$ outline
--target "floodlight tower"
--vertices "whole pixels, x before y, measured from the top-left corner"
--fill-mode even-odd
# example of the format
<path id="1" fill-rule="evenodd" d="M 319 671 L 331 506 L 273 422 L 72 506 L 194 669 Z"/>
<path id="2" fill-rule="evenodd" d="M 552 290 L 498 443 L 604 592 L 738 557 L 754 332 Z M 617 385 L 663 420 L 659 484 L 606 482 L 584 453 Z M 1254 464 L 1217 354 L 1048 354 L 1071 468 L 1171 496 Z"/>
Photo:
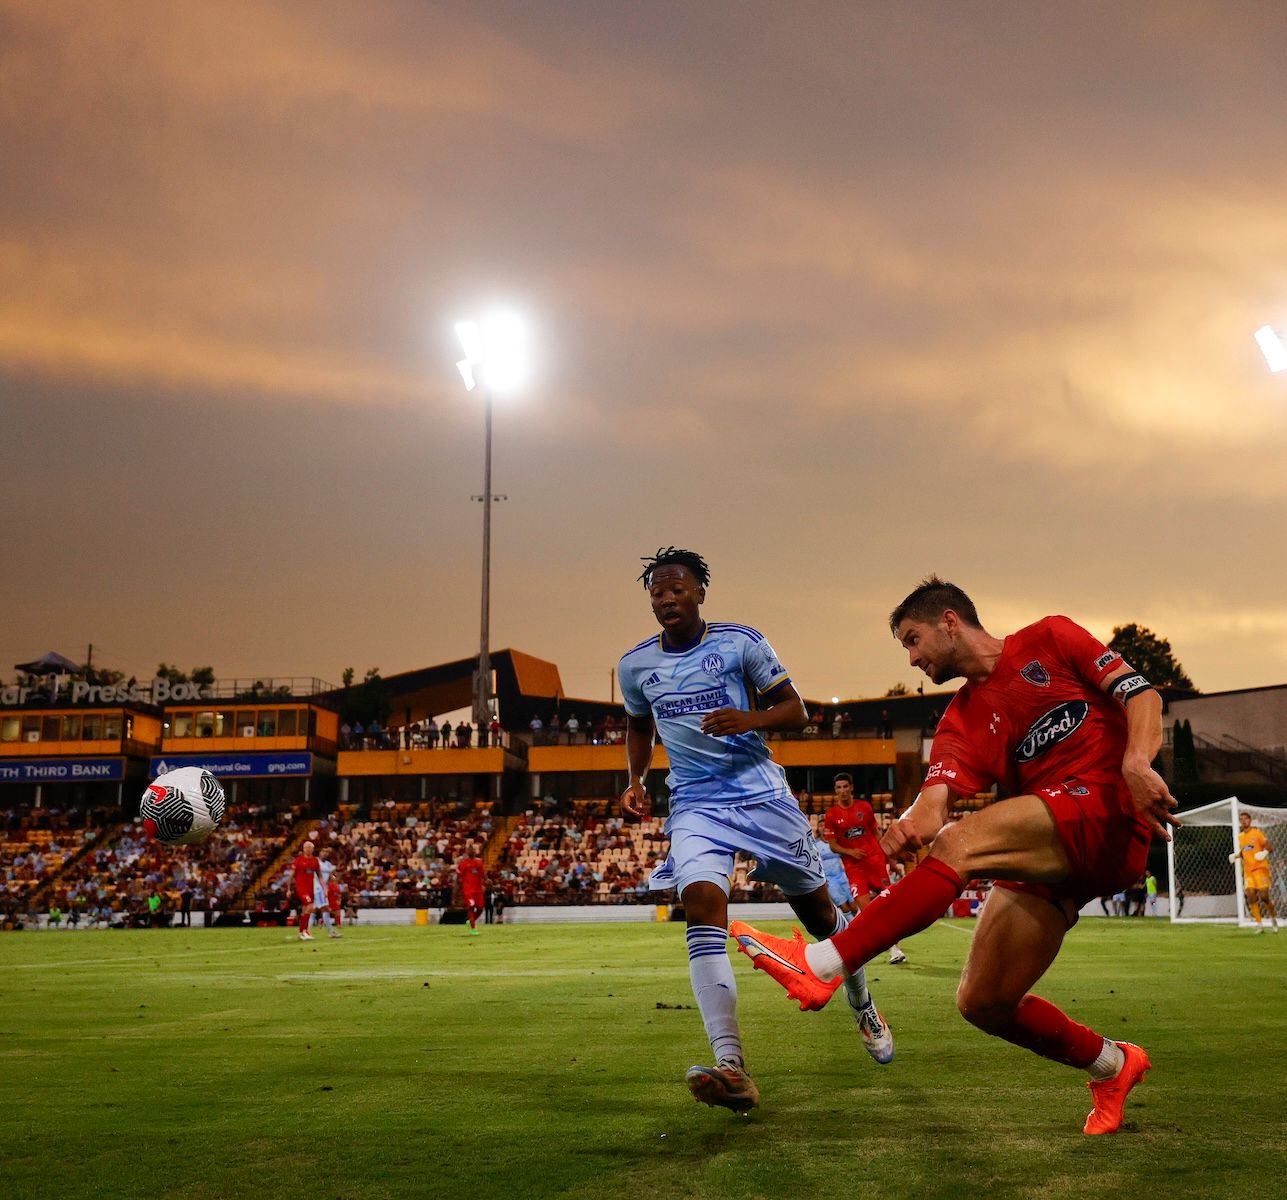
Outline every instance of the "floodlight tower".
<path id="1" fill-rule="evenodd" d="M 481 390 L 484 403 L 485 435 L 483 493 L 473 498 L 483 503 L 483 527 L 480 648 L 473 689 L 473 718 L 479 729 L 479 745 L 491 720 L 489 700 L 491 673 L 489 641 L 490 601 L 491 509 L 493 500 L 506 499 L 491 492 L 493 395 L 513 392 L 522 382 L 526 372 L 527 332 L 522 322 L 511 314 L 496 314 L 482 322 L 463 321 L 456 324 L 456 332 L 465 356 L 457 365 L 468 391 Z"/>
<path id="2" fill-rule="evenodd" d="M 1266 324 L 1255 332 L 1254 337 L 1271 371 L 1276 373 L 1287 370 L 1287 347 L 1280 336 L 1270 325 Z"/>

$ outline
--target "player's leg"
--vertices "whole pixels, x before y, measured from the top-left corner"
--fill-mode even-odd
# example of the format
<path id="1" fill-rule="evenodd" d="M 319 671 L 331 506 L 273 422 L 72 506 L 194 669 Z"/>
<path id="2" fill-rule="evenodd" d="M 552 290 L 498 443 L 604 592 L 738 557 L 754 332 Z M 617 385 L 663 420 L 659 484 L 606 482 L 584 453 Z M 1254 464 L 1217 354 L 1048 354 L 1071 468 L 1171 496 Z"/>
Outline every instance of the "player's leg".
<path id="1" fill-rule="evenodd" d="M 928 856 L 902 880 L 865 907 L 838 936 L 806 946 L 763 934 L 740 922 L 734 932 L 740 948 L 808 1010 L 824 1007 L 835 989 L 835 981 L 846 969 L 852 972 L 905 937 L 921 931 L 943 916 L 971 878 L 999 878 L 1052 884 L 1068 877 L 1070 864 L 1051 812 L 1038 796 L 1023 796 L 1004 800 L 947 826 L 935 837 Z M 769 947 L 775 954 L 752 953 L 742 936 L 753 933 L 760 951 Z"/>
<path id="2" fill-rule="evenodd" d="M 301 897 L 299 901 L 299 931 L 298 935 L 301 940 L 311 940 L 312 936 L 309 932 L 309 923 L 312 910 L 312 904 Z"/>
<path id="3" fill-rule="evenodd" d="M 1275 909 L 1268 886 L 1260 886 L 1248 889 L 1247 894 L 1249 910 L 1254 913 L 1257 926 L 1263 928 L 1263 918 L 1266 914 L 1269 917 L 1272 929 L 1277 932 L 1278 927 Z"/>
<path id="4" fill-rule="evenodd" d="M 861 967 L 855 972 L 846 971 L 843 976 L 846 998 L 868 1053 L 877 1062 L 884 1065 L 894 1058 L 894 1041 L 888 1026 L 874 1004 L 867 985 L 865 969 Z M 786 897 L 807 931 L 818 940 L 833 937 L 842 932 L 850 922 L 850 916 L 834 904 L 828 887 L 825 883 L 821 888 L 802 895 Z"/>
<path id="5" fill-rule="evenodd" d="M 815 957 L 811 947 L 810 963 L 823 979 L 835 976 L 841 964 L 853 968 L 939 919 L 959 896 L 968 881 L 975 878 L 998 878 L 1050 884 L 1066 878 L 1071 866 L 1048 806 L 1036 796 L 1021 796 L 1002 801 L 944 827 L 931 845 L 929 856 L 894 887 L 872 901 L 832 944 L 820 943 L 823 952 Z"/>
<path id="6" fill-rule="evenodd" d="M 721 885 L 711 880 L 699 879 L 684 886 L 680 894 L 686 917 L 686 936 L 691 985 L 716 1063 L 715 1067 L 692 1066 L 686 1073 L 686 1081 L 693 1096 L 702 1103 L 726 1107 L 736 1112 L 745 1112 L 759 1104 L 759 1091 L 746 1072 L 744 1054 L 736 1012 L 737 994 L 736 982 L 727 950 L 727 894 Z"/>
<path id="7" fill-rule="evenodd" d="M 860 889 L 856 889 L 855 900 L 857 909 L 860 913 L 872 900 L 890 887 L 891 883 L 887 877 L 873 881 L 869 876 L 864 879 L 864 883 Z M 906 963 L 908 957 L 896 941 L 889 949 L 889 962 L 893 965 L 900 965 Z"/>
<path id="8" fill-rule="evenodd" d="M 995 886 L 983 907 L 957 994 L 958 1010 L 977 1028 L 1057 1062 L 1089 1072 L 1094 1106 L 1083 1131 L 1091 1135 L 1112 1132 L 1120 1127 L 1125 1098 L 1150 1067 L 1146 1054 L 1136 1046 L 1116 1042 L 1076 1022 L 1051 1003 L 1029 992 L 1053 961 L 1076 914 L 1070 901 L 1055 903 L 1039 895 Z"/>
<path id="9" fill-rule="evenodd" d="M 1254 920 L 1258 933 L 1262 928 L 1262 917 L 1258 900 L 1258 893 L 1256 889 L 1248 887 L 1244 889 L 1244 897 L 1248 913 Z"/>

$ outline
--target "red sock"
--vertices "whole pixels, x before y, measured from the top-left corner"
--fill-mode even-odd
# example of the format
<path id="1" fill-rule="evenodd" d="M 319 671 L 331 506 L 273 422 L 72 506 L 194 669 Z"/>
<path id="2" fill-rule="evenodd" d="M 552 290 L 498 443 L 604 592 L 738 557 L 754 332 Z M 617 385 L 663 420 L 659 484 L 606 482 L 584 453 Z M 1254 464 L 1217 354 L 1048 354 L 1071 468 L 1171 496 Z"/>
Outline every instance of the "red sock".
<path id="1" fill-rule="evenodd" d="M 302 912 L 300 916 L 299 925 L 299 930 L 301 934 L 308 931 L 310 916 L 307 912 Z"/>
<path id="2" fill-rule="evenodd" d="M 472 929 L 476 927 L 476 915 L 471 908 L 467 912 L 469 924 Z"/>
<path id="3" fill-rule="evenodd" d="M 1100 1034 L 1074 1021 L 1054 1005 L 1036 995 L 1028 994 L 1023 998 L 1007 1025 L 987 1031 L 1008 1041 L 1054 1061 L 1082 1069 L 1089 1067 L 1101 1054 L 1104 1040 Z"/>
<path id="4" fill-rule="evenodd" d="M 906 936 L 919 932 L 941 917 L 963 890 L 964 882 L 954 869 L 932 856 L 926 858 L 902 880 L 869 904 L 853 918 L 847 928 L 831 939 L 849 971 L 855 971 L 877 954 L 889 948 Z"/>

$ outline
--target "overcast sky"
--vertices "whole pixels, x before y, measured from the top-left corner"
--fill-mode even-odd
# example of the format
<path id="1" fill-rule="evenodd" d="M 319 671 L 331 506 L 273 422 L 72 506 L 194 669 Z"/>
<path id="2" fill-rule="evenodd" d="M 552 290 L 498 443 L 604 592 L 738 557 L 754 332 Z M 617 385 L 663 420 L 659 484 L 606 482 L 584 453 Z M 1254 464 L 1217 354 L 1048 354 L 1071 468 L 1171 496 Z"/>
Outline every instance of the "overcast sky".
<path id="1" fill-rule="evenodd" d="M 495 412 L 493 558 L 493 642 L 558 662 L 569 694 L 605 699 L 618 655 L 655 628 L 637 577 L 640 556 L 672 543 L 703 552 L 713 566 L 706 615 L 762 627 L 806 695 L 856 697 L 919 681 L 885 627 L 886 614 L 929 570 L 971 591 L 987 628 L 1001 635 L 1049 612 L 1066 612 L 1106 639 L 1113 625 L 1137 620 L 1167 637 L 1197 686 L 1209 691 L 1287 681 L 1287 377 L 1268 374 L 1251 334 L 1266 321 L 1287 331 L 1287 12 L 1280 3 L 722 3 L 131 2 L 0 0 L 0 669 L 50 648 L 147 676 L 160 659 L 227 675 L 391 673 L 477 652 L 483 417 L 454 370 L 453 320 L 501 302 L 528 312 L 540 346 L 533 386 Z"/>

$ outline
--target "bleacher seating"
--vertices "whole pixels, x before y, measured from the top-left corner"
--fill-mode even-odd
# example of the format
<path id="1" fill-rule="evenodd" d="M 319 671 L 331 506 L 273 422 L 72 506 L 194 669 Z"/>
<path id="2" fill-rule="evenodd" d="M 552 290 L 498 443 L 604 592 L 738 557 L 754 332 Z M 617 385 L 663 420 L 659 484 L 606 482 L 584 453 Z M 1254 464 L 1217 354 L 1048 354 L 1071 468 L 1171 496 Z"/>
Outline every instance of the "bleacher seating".
<path id="1" fill-rule="evenodd" d="M 432 803 L 376 802 L 368 816 L 360 816 L 358 806 L 341 804 L 334 819 L 310 824 L 309 833 L 316 831 L 316 850 L 329 849 L 336 868 L 335 876 L 347 900 L 356 899 L 360 907 L 449 907 L 455 881 L 454 864 L 469 844 L 485 846 L 492 828 L 491 806 L 483 802 L 467 812 L 442 815 Z M 285 907 L 293 885 L 288 862 L 262 898 L 265 907 Z"/>
<path id="2" fill-rule="evenodd" d="M 180 909 L 183 891 L 191 891 L 193 912 L 226 909 L 285 842 L 294 820 L 291 813 L 248 808 L 230 809 L 220 827 L 206 841 L 197 845 L 173 847 L 146 839 L 138 823 L 127 824 L 118 835 L 95 847 L 54 881 L 54 900 L 65 913 L 76 913 L 90 925 L 147 920 L 147 900 L 154 888 L 162 900 L 161 923 L 169 924 Z"/>

